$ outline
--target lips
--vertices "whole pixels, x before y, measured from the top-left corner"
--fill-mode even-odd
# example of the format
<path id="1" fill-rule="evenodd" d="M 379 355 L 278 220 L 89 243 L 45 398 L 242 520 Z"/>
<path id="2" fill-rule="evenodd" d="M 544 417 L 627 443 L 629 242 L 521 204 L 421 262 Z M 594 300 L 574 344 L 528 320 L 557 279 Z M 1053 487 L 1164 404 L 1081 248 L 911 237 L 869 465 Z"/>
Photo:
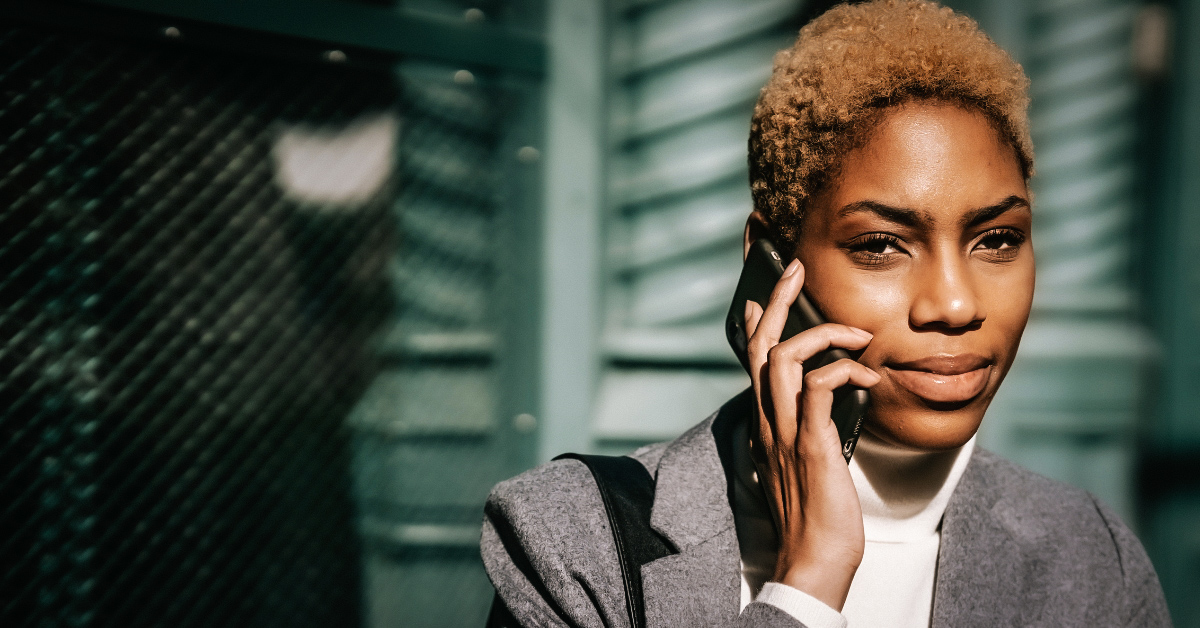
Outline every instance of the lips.
<path id="1" fill-rule="evenodd" d="M 938 403 L 951 403 L 968 401 L 981 393 L 986 387 L 993 364 L 991 360 L 974 354 L 958 355 L 939 355 L 906 362 L 894 362 L 883 365 L 893 380 L 902 387 L 925 400 Z"/>

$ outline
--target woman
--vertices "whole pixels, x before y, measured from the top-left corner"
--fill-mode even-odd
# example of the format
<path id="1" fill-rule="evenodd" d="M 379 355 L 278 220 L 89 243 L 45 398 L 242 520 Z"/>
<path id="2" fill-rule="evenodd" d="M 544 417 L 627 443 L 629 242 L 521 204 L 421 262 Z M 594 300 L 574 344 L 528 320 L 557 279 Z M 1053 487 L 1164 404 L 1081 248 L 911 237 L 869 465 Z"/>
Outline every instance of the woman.
<path id="1" fill-rule="evenodd" d="M 1019 67 L 967 19 L 927 2 L 890 0 L 837 7 L 805 27 L 793 49 L 781 52 L 755 110 L 749 145 L 754 210 L 747 222 L 743 244 L 768 236 L 792 258 L 766 309 L 747 303 L 752 387 L 679 439 L 632 454 L 655 478 L 650 524 L 675 552 L 640 567 L 647 625 L 847 626 L 1170 625 L 1160 586 L 1140 543 L 1110 510 L 1082 491 L 1047 480 L 975 447 L 975 432 L 1014 358 L 1030 310 L 1035 280 L 1028 181 L 1034 166 L 1027 116 L 1027 81 Z M 520 625 L 627 626 L 626 593 L 600 494 L 583 464 L 563 459 L 496 486 L 486 510 L 481 554 L 500 599 Z M 830 416 L 833 389 L 848 384 L 871 389 L 872 402 L 858 449 L 847 467 Z M 779 341 L 788 307 L 802 288 L 831 322 Z M 831 345 L 862 355 L 805 372 L 804 361 Z"/>

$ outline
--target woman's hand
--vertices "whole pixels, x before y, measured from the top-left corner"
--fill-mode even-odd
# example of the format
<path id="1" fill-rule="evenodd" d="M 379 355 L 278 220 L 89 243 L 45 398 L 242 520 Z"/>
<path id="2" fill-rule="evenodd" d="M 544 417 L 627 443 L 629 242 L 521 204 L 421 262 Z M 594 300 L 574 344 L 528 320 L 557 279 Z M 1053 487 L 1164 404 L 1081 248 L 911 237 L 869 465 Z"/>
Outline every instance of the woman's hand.
<path id="1" fill-rule="evenodd" d="M 830 346 L 854 350 L 865 348 L 872 336 L 868 332 L 844 325 L 824 324 L 805 331 L 784 342 L 778 342 L 789 310 L 803 287 L 804 268 L 794 259 L 776 286 L 765 311 L 752 301 L 746 304 L 749 362 L 758 405 L 757 429 L 751 429 L 753 457 L 779 533 L 779 552 L 773 580 L 799 589 L 840 611 L 864 552 L 864 533 L 860 503 L 842 452 L 837 430 L 830 417 L 834 390 L 847 383 L 866 388 L 875 385 L 881 377 L 863 365 L 847 358 L 804 374 L 802 363 Z"/>

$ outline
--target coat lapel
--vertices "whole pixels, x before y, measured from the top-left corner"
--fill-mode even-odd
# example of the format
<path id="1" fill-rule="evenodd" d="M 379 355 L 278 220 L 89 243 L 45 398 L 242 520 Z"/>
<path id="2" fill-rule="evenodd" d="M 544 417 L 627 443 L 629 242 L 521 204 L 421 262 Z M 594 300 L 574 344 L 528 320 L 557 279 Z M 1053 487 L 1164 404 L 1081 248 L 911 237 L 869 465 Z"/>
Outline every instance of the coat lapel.
<path id="1" fill-rule="evenodd" d="M 741 571 L 739 549 L 730 498 L 732 430 L 754 410 L 749 390 L 731 400 L 712 417 L 688 431 L 666 448 L 657 468 L 655 498 L 651 514 L 651 526 L 677 548 L 679 552 L 642 566 L 643 591 L 648 625 L 727 625 L 735 620 L 740 610 Z M 1017 514 L 1009 509 L 992 468 L 997 458 L 989 452 L 977 448 L 950 501 L 944 517 L 935 584 L 932 624 L 935 628 L 977 625 L 1017 625 L 1024 611 L 1010 601 L 1028 598 L 1023 591 L 1028 585 Z"/>
<path id="2" fill-rule="evenodd" d="M 680 551 L 642 566 L 642 574 L 647 623 L 651 626 L 678 625 L 698 626 L 731 624 L 740 612 L 741 571 L 739 548 L 730 500 L 732 429 L 751 414 L 753 397 L 748 390 L 728 402 L 720 411 L 667 446 L 657 469 L 655 498 L 651 514 L 651 526 Z M 1014 599 L 1027 599 L 1026 557 L 1019 539 L 1020 517 L 1007 506 L 992 467 L 998 459 L 991 453 L 977 448 L 950 501 L 943 520 L 931 624 L 935 628 L 981 625 L 1018 625 L 1025 609 L 1010 603 Z"/>
<path id="3" fill-rule="evenodd" d="M 668 446 L 658 466 L 655 498 L 651 514 L 651 526 L 673 544 L 680 552 L 651 562 L 641 567 L 647 622 L 651 626 L 674 625 L 702 626 L 731 624 L 739 613 L 741 576 L 739 548 L 729 496 L 729 450 L 732 445 L 731 429 L 738 420 L 745 420 L 749 397 L 744 393 L 729 402 L 712 417 L 689 431 Z"/>
<path id="4" fill-rule="evenodd" d="M 934 628 L 979 625 L 1017 625 L 1023 612 L 1019 606 L 1011 603 L 1013 599 L 1031 599 L 1022 593 L 1026 584 L 1021 547 L 1012 531 L 1012 518 L 1005 503 L 1001 489 L 992 478 L 997 477 L 991 471 L 994 455 L 977 449 L 947 507 L 943 522 L 935 585 L 932 624 Z"/>

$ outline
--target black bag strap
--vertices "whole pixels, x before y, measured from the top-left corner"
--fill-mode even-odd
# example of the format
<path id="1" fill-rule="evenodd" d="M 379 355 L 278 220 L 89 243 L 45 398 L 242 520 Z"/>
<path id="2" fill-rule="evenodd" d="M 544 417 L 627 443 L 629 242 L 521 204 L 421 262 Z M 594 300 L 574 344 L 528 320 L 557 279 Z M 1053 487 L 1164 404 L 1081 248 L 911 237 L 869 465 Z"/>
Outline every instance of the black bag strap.
<path id="1" fill-rule="evenodd" d="M 650 516 L 654 498 L 655 480 L 638 460 L 624 456 L 610 456 L 567 453 L 554 459 L 574 459 L 583 462 L 590 470 L 598 486 L 614 536 L 626 597 L 626 606 L 632 628 L 644 628 L 646 623 L 640 567 L 654 560 L 676 553 L 666 540 L 650 527 Z"/>
<path id="2" fill-rule="evenodd" d="M 610 456 L 567 453 L 553 459 L 573 459 L 581 461 L 589 468 L 599 489 L 616 545 L 626 599 L 626 606 L 631 628 L 645 628 L 646 622 L 640 569 L 642 565 L 677 552 L 650 525 L 650 515 L 654 497 L 655 481 L 643 465 L 635 459 L 624 456 Z M 487 623 L 488 628 L 516 628 L 518 623 L 498 595 L 495 595 Z"/>

